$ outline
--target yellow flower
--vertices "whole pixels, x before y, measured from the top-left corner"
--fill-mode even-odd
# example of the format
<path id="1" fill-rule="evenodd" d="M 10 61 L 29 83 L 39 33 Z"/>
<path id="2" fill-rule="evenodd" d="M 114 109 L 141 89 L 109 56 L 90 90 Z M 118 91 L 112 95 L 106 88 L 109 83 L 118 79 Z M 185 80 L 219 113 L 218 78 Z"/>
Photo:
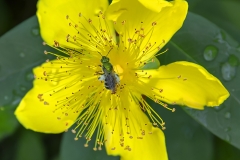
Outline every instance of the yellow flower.
<path id="1" fill-rule="evenodd" d="M 154 69 L 144 69 L 145 65 L 158 62 L 155 57 L 159 51 L 182 25 L 187 13 L 188 3 L 183 0 L 177 0 L 170 2 L 162 0 L 114 0 L 109 7 L 107 0 L 63 0 L 59 1 L 47 0 L 39 0 L 37 14 L 41 30 L 41 34 L 46 43 L 56 49 L 55 53 L 45 51 L 46 54 L 52 54 L 56 56 L 57 60 L 49 61 L 34 69 L 35 79 L 34 86 L 26 95 L 21 102 L 15 113 L 19 121 L 27 128 L 35 131 L 49 133 L 59 133 L 65 131 L 75 123 L 75 127 L 72 131 L 75 135 L 75 140 L 82 136 L 86 138 L 86 147 L 91 139 L 94 132 L 98 133 L 93 150 L 100 150 L 104 143 L 109 155 L 120 155 L 122 159 L 155 159 L 168 160 L 167 155 L 164 135 L 160 128 L 164 129 L 164 122 L 161 118 L 147 103 L 142 96 L 143 94 L 171 111 L 176 110 L 168 107 L 166 103 L 184 105 L 198 109 L 204 109 L 204 106 L 219 106 L 230 95 L 220 81 L 199 65 L 183 61 L 174 63 Z"/>

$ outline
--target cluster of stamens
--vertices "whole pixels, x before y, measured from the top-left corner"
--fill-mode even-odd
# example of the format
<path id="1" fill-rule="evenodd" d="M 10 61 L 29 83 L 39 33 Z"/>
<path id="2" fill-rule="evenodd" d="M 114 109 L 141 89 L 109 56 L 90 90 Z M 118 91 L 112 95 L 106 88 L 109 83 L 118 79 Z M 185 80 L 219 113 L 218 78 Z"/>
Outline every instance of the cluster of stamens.
<path id="1" fill-rule="evenodd" d="M 52 99 L 56 100 L 54 103 L 55 108 L 53 112 L 58 114 L 57 119 L 61 120 L 63 117 L 67 117 L 70 113 L 79 115 L 75 122 L 76 127 L 71 130 L 75 135 L 75 140 L 84 136 L 86 139 L 85 147 L 87 147 L 92 138 L 94 132 L 97 130 L 96 140 L 93 150 L 102 150 L 102 147 L 107 141 L 104 134 L 104 125 L 111 125 L 113 135 L 115 127 L 124 127 L 111 122 L 110 119 L 114 116 L 120 116 L 115 118 L 124 117 L 125 121 L 126 133 L 120 133 L 120 138 L 119 145 L 130 152 L 132 149 L 129 145 L 124 143 L 124 138 L 137 139 L 142 140 L 147 133 L 142 127 L 148 125 L 152 125 L 155 127 L 159 127 L 163 130 L 166 129 L 165 123 L 162 119 L 152 108 L 146 101 L 141 90 L 133 90 L 139 87 L 145 87 L 147 91 L 145 95 L 165 108 L 174 112 L 176 108 L 170 109 L 167 104 L 160 101 L 166 97 L 160 96 L 165 90 L 161 88 L 151 87 L 143 83 L 141 79 L 145 78 L 149 79 L 153 77 L 145 70 L 140 70 L 144 65 L 155 62 L 153 57 L 143 58 L 151 53 L 159 51 L 165 43 L 164 39 L 161 43 L 153 42 L 149 42 L 157 22 L 152 22 L 150 30 L 145 30 L 140 23 L 140 28 L 136 29 L 132 37 L 127 37 L 129 34 L 120 34 L 120 42 L 114 40 L 104 15 L 101 11 L 97 16 L 99 19 L 99 28 L 93 25 L 94 20 L 85 18 L 80 12 L 79 16 L 80 20 L 78 24 L 73 21 L 69 16 L 65 16 L 69 22 L 69 26 L 76 30 L 76 35 L 67 34 L 66 38 L 66 42 L 74 46 L 74 48 L 56 41 L 51 45 L 43 43 L 61 52 L 63 55 L 50 52 L 44 51 L 45 54 L 51 54 L 57 57 L 57 60 L 52 61 L 48 60 L 45 62 L 49 65 L 43 66 L 42 76 L 37 75 L 36 79 L 47 81 L 52 84 L 54 88 L 44 93 L 40 93 L 37 97 L 44 105 L 49 106 L 51 102 L 47 99 Z M 114 52 L 118 52 L 118 54 L 112 53 L 110 57 L 116 56 L 127 53 L 130 58 L 127 62 L 122 62 L 128 69 L 127 73 L 131 73 L 132 78 L 136 81 L 132 83 L 125 81 L 125 70 L 121 73 L 117 73 L 121 78 L 120 84 L 117 85 L 117 92 L 113 94 L 108 90 L 104 86 L 98 79 L 100 72 L 102 75 L 102 65 L 100 61 L 101 57 L 99 54 L 106 55 L 111 48 L 114 48 Z M 127 93 L 136 93 L 136 96 L 129 94 L 130 98 L 134 103 L 139 104 L 139 108 L 149 116 L 152 124 L 145 123 L 140 126 L 130 126 L 130 122 L 131 106 L 127 106 L 121 105 L 122 101 L 121 98 Z M 139 128 L 139 136 L 133 138 L 131 127 L 135 127 Z M 121 25 L 127 25 L 128 22 L 122 20 Z M 117 62 L 110 58 L 115 68 Z M 133 88 L 135 82 L 140 85 Z M 142 44 L 148 37 L 147 44 Z M 118 146 L 114 146 L 111 150 L 115 150 Z M 164 51 L 154 56 L 167 52 Z M 113 70 L 118 72 L 118 67 Z M 180 79 L 181 76 L 172 78 Z M 115 26 L 119 22 L 114 22 Z M 158 96 L 154 94 L 158 91 Z M 65 128 L 69 128 L 68 123 Z M 152 135 L 151 131 L 147 134 Z"/>

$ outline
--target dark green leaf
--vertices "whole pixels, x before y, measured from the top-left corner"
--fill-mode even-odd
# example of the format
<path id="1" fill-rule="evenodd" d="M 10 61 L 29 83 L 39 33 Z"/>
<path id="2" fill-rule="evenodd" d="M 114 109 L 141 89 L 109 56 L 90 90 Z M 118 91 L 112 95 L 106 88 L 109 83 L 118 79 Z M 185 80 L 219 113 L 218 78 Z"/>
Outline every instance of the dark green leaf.
<path id="1" fill-rule="evenodd" d="M 16 158 L 14 159 L 19 160 L 45 160 L 46 155 L 45 154 L 44 145 L 42 141 L 41 136 L 39 133 L 36 133 L 32 131 L 28 130 L 23 130 L 22 134 L 21 135 L 17 145 L 18 145 L 17 149 Z"/>
<path id="2" fill-rule="evenodd" d="M 0 141 L 7 136 L 11 135 L 14 132 L 18 125 L 18 123 L 15 116 L 14 115 L 12 110 L 7 110 L 2 107 L 0 107 Z"/>
<path id="3" fill-rule="evenodd" d="M 226 142 L 225 142 L 218 138 L 216 138 L 215 141 L 215 160 L 239 160 L 240 156 L 240 150 L 236 148 L 235 147 L 230 145 Z"/>
<path id="4" fill-rule="evenodd" d="M 84 147 L 85 142 L 86 144 L 86 139 L 80 137 L 78 141 L 74 141 L 75 135 L 69 131 L 68 132 L 64 134 L 61 146 L 60 156 L 60 160 L 70 160 L 68 159 L 75 160 L 115 160 L 119 160 L 119 157 L 112 156 L 108 156 L 106 153 L 104 146 L 101 151 L 93 151 L 94 144 L 95 140 L 95 139 L 94 135 L 91 142 L 90 140 L 89 147 Z"/>
<path id="5" fill-rule="evenodd" d="M 0 38 L 0 53 L 1 57 L 0 62 L 0 86 L 1 90 L 0 95 L 0 106 L 16 106 L 24 95 L 32 86 L 33 75 L 32 72 L 32 68 L 42 63 L 42 62 L 48 58 L 42 53 L 47 47 L 42 45 L 42 40 L 39 34 L 38 21 L 37 23 L 36 15 L 16 27 Z"/>
<path id="6" fill-rule="evenodd" d="M 238 0 L 214 0 L 208 1 L 210 0 L 189 0 L 189 10 L 202 16 L 206 18 L 212 22 L 216 24 L 228 32 L 232 36 L 237 40 L 240 41 L 240 34 L 239 29 L 240 31 L 240 25 L 239 16 L 240 12 L 239 8 L 240 6 L 240 1 Z"/>
<path id="7" fill-rule="evenodd" d="M 235 57 L 235 62 L 240 60 L 240 52 L 238 49 L 239 44 L 234 40 L 224 31 L 212 23 L 201 17 L 191 13 L 189 13 L 183 27 L 181 29 L 173 38 L 168 44 L 169 51 L 167 53 L 160 57 L 160 62 L 166 64 L 172 62 L 181 60 L 190 61 L 197 63 L 203 66 L 211 73 L 220 79 L 223 84 L 227 88 L 231 95 L 224 104 L 218 107 L 212 108 L 207 108 L 203 111 L 193 110 L 195 109 L 184 108 L 184 110 L 192 116 L 209 130 L 216 135 L 221 138 L 227 141 L 236 147 L 240 148 L 240 87 L 239 83 L 240 81 L 240 73 L 239 66 L 234 66 L 229 63 L 229 58 Z M 209 45 L 217 49 L 216 57 L 212 57 L 208 55 L 204 55 L 209 47 Z"/>
<path id="8" fill-rule="evenodd" d="M 0 159 L 3 160 L 13 160 L 15 159 L 15 155 L 17 148 L 16 142 L 17 142 L 19 138 L 19 135 L 16 130 L 15 134 L 13 134 L 10 138 L 10 136 L 6 138 L 3 139 L 0 143 Z"/>

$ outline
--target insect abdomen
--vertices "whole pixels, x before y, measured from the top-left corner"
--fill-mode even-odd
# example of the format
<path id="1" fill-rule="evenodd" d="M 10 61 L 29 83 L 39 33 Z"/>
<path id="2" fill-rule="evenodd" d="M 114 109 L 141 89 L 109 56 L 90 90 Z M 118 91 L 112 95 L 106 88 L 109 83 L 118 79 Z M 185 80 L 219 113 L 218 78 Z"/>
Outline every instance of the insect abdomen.
<path id="1" fill-rule="evenodd" d="M 105 83 L 105 88 L 111 90 L 113 94 L 114 93 L 116 92 L 116 86 L 117 84 L 116 79 L 114 75 L 115 74 L 110 73 L 109 74 L 105 74 L 105 81 L 104 85 Z"/>

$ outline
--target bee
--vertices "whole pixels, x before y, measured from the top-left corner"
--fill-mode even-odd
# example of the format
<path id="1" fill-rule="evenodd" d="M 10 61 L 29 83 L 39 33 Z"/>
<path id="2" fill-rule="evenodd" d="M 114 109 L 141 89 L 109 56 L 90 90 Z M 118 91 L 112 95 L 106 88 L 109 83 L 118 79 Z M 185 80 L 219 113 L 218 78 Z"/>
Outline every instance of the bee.
<path id="1" fill-rule="evenodd" d="M 98 78 L 98 80 L 103 81 L 104 81 L 105 88 L 109 90 L 111 90 L 112 94 L 115 94 L 117 89 L 117 85 L 120 81 L 120 80 L 119 76 L 115 73 L 112 65 L 110 62 L 110 60 L 107 56 L 110 52 L 113 49 L 110 49 L 110 50 L 106 56 L 102 56 L 101 54 L 102 53 L 97 52 L 103 57 L 101 59 L 102 66 L 102 70 L 103 74 Z"/>

